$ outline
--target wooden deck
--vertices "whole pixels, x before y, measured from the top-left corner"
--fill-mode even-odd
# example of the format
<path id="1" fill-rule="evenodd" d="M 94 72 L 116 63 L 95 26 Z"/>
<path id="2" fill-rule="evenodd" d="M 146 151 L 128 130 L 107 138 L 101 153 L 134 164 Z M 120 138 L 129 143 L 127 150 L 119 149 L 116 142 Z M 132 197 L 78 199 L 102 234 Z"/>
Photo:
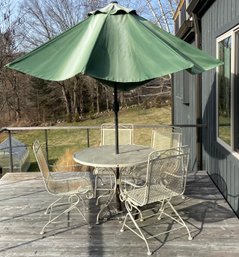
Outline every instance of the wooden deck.
<path id="1" fill-rule="evenodd" d="M 99 225 L 95 225 L 90 229 L 72 213 L 73 226 L 67 227 L 67 220 L 64 216 L 60 224 L 54 224 L 47 229 L 48 232 L 42 236 L 39 233 L 47 218 L 43 213 L 46 207 L 53 199 L 45 190 L 39 173 L 13 173 L 11 174 L 6 174 L 0 181 L 0 257 L 30 257 L 34 256 L 55 257 L 61 256 L 66 257 L 111 257 L 115 256 L 123 257 L 146 256 L 146 248 L 143 241 L 137 237 L 130 231 L 120 232 L 120 225 L 117 219 L 110 220 Z M 156 239 L 151 239 L 150 247 L 154 251 L 153 256 L 172 257 L 170 256 L 185 257 L 191 256 L 200 257 L 239 257 L 239 221 L 204 171 L 199 173 L 189 175 L 185 199 L 177 199 L 176 208 L 185 219 L 194 238 L 192 241 L 188 241 L 186 233 L 184 229 L 178 230 L 174 233 L 167 234 Z M 94 200 L 89 201 L 88 217 L 90 222 L 94 224 L 97 211 Z M 158 228 L 158 224 L 146 228 L 149 232 Z M 164 221 L 162 221 L 162 229 L 169 225 Z"/>

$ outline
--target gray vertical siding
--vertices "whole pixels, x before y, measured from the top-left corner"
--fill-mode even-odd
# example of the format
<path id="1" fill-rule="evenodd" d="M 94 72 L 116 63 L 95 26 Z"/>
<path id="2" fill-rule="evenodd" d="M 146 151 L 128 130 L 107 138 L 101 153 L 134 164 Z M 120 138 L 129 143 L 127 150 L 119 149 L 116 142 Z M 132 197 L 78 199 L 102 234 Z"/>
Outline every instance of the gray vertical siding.
<path id="1" fill-rule="evenodd" d="M 194 90 L 195 86 L 195 76 L 190 75 L 186 76 L 188 77 L 188 104 L 183 104 L 183 95 L 184 83 L 186 82 L 183 78 L 183 76 L 186 71 L 182 71 L 184 72 L 179 72 L 174 75 L 174 95 L 175 93 L 174 102 L 174 121 L 173 119 L 174 124 L 195 124 L 195 94 Z M 189 145 L 191 150 L 190 157 L 189 170 L 194 171 L 197 169 L 196 156 L 196 128 L 183 128 L 183 144 Z"/>
<path id="2" fill-rule="evenodd" d="M 203 150 L 203 169 L 207 170 L 214 181 L 237 215 L 239 216 L 239 159 L 232 153 L 227 150 L 217 142 L 216 133 L 216 73 L 214 69 L 202 74 L 202 123 L 207 124 L 207 128 L 203 128 L 202 136 Z M 206 52 L 213 56 L 216 56 L 216 38 L 239 23 L 239 0 L 216 0 L 207 11 L 202 18 L 202 49 Z M 195 115 L 195 78 L 197 77 L 190 76 L 189 83 L 189 104 L 185 105 L 180 97 L 182 97 L 183 87 L 183 71 L 174 75 L 174 124 L 196 124 Z M 196 128 L 184 128 L 184 143 L 190 145 L 191 149 L 191 157 L 190 170 L 197 170 L 196 159 Z"/>
<path id="3" fill-rule="evenodd" d="M 217 142 L 216 137 L 216 94 L 215 73 L 215 69 L 202 74 L 202 99 L 203 123 L 207 123 L 207 128 L 203 130 L 203 161 L 204 167 L 209 173 L 235 212 L 239 215 L 239 159 L 235 157 L 232 153 L 227 150 Z M 216 0 L 202 18 L 202 49 L 214 56 L 216 56 L 216 37 L 225 32 L 237 24 L 239 20 L 239 0 Z"/>

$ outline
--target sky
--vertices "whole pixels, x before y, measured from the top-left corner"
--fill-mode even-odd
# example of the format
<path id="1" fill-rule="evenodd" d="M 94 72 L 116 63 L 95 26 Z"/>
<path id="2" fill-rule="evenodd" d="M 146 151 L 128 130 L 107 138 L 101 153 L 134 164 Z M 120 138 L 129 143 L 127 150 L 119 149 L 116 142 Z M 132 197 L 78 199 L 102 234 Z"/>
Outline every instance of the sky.
<path id="1" fill-rule="evenodd" d="M 138 14 L 149 20 L 150 20 L 156 23 L 156 20 L 150 11 L 146 2 L 146 0 L 140 0 L 136 1 L 130 0 L 118 0 L 118 3 L 121 5 L 127 5 L 127 3 L 132 3 L 130 8 L 137 9 L 138 6 L 141 6 L 141 9 L 138 9 Z M 6 3 L 10 2 L 12 9 L 11 7 L 12 12 L 13 12 L 17 13 L 19 5 L 25 1 L 23 0 L 0 0 L 0 3 Z M 3 18 L 2 18 L 4 15 L 4 9 L 2 8 L 0 8 L 0 28 L 1 32 L 4 32 L 5 30 L 4 26 L 4 22 L 1 22 Z M 160 14 L 160 11 L 158 1 L 154 0 L 151 1 L 151 2 L 154 7 L 154 8 L 156 11 L 156 13 Z M 162 0 L 162 2 L 166 7 L 166 3 L 168 5 L 166 0 Z M 170 29 L 171 31 L 172 24 L 171 22 Z M 109 3 L 112 1 L 110 0 L 107 2 Z M 6 28 L 10 26 L 5 25 Z M 162 26 L 164 26 L 163 23 Z"/>

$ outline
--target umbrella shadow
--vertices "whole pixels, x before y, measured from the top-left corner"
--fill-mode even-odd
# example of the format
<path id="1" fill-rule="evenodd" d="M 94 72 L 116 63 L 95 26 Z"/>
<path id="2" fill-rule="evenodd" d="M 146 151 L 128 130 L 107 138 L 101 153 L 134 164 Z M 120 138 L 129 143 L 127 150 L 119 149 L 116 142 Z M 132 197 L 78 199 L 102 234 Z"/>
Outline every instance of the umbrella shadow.
<path id="1" fill-rule="evenodd" d="M 99 209 L 96 204 L 96 200 L 97 199 L 93 198 L 89 200 L 88 213 L 89 211 L 89 222 L 92 227 L 93 228 L 89 229 L 89 236 L 88 241 L 89 239 L 88 250 L 88 256 L 94 256 L 103 257 L 105 252 L 104 249 L 104 242 L 102 228 L 101 224 L 97 224 L 96 226 L 96 216 Z M 90 177 L 92 184 L 93 187 L 94 185 L 94 181 L 95 177 L 94 177 L 93 173 L 90 173 Z"/>
<path id="2" fill-rule="evenodd" d="M 203 152 L 204 150 L 207 157 L 207 161 L 204 165 L 208 171 L 210 177 L 226 200 L 232 205 L 232 208 L 236 215 L 239 216 L 239 196 L 237 188 L 237 180 L 235 179 L 238 173 L 238 165 L 236 160 L 232 156 L 232 152 L 226 149 L 223 145 L 218 142 L 217 134 L 216 131 L 219 131 L 219 136 L 222 141 L 226 141 L 226 135 L 229 139 L 231 136 L 231 130 L 232 124 L 229 122 L 227 122 L 226 116 L 221 118 L 219 126 L 216 121 L 217 113 L 217 107 L 215 103 L 217 102 L 216 75 L 215 75 L 212 83 L 209 88 L 208 97 L 203 114 L 203 124 L 207 124 L 207 127 L 203 131 L 202 140 L 203 138 Z M 238 131 L 238 124 L 234 124 L 233 126 L 234 131 Z M 237 100 L 234 105 L 236 111 L 239 105 Z M 235 138 L 235 147 L 238 147 L 238 138 Z M 238 80 L 238 76 L 234 76 L 233 79 Z M 226 85 L 230 83 L 230 81 L 225 81 Z M 226 103 L 218 103 L 222 105 Z M 222 116 L 227 114 L 223 114 Z"/>
<path id="3" fill-rule="evenodd" d="M 200 174 L 200 172 L 196 172 L 188 177 L 187 184 L 185 192 L 185 196 L 194 201 L 194 199 L 199 199 L 201 203 L 197 203 L 186 207 L 180 210 L 183 216 L 185 216 L 188 222 L 191 219 L 195 221 L 199 222 L 199 226 L 192 225 L 197 228 L 197 232 L 194 237 L 200 234 L 203 230 L 205 224 L 211 223 L 215 223 L 235 217 L 235 215 L 232 210 L 221 205 L 219 203 L 223 201 L 224 204 L 224 199 L 223 195 L 227 195 L 227 186 L 225 182 L 222 177 L 217 174 L 213 174 L 211 177 L 206 174 Z M 215 179 L 216 181 L 216 186 L 215 183 Z"/>
<path id="4" fill-rule="evenodd" d="M 186 221 L 195 227 L 197 231 L 193 236 L 194 237 L 198 236 L 203 230 L 205 225 L 209 223 L 215 223 L 223 221 L 232 218 L 236 217 L 235 216 L 232 210 L 226 208 L 220 205 L 215 201 L 216 202 L 209 201 L 205 201 L 201 203 L 200 203 L 181 209 L 180 212 L 181 212 L 186 216 L 188 220 Z M 193 225 L 193 223 L 188 221 L 190 220 L 189 219 L 199 222 L 199 226 Z"/>

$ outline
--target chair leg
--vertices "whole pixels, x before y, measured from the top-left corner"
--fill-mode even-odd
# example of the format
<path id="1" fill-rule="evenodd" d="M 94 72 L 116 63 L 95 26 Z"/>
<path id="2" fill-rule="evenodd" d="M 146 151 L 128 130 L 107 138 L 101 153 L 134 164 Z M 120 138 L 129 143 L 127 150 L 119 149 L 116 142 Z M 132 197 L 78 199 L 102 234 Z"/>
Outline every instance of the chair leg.
<path id="1" fill-rule="evenodd" d="M 192 237 L 190 232 L 186 224 L 179 214 L 173 206 L 170 201 L 167 201 L 167 202 L 171 208 L 178 217 L 181 222 L 178 221 L 178 223 L 185 227 L 187 231 L 188 235 L 188 240 L 192 240 Z"/>
<path id="2" fill-rule="evenodd" d="M 97 197 L 96 201 L 96 205 L 99 205 L 99 201 L 101 198 L 108 197 L 109 198 L 110 197 L 112 193 L 108 192 L 111 190 L 106 190 L 106 192 Z"/>
<path id="3" fill-rule="evenodd" d="M 127 213 L 125 217 L 123 224 L 120 231 L 122 232 L 124 231 L 124 227 L 126 227 L 143 240 L 144 240 L 145 243 L 147 248 L 147 255 L 151 255 L 153 253 L 150 250 L 146 237 L 145 237 L 137 223 L 134 218 L 131 212 L 132 212 L 133 208 L 136 208 L 134 209 L 139 210 L 138 208 L 127 201 L 125 201 L 125 205 L 127 212 Z M 130 218 L 138 232 L 134 230 L 129 226 L 126 223 L 128 217 Z M 139 212 L 140 214 L 142 213 L 140 212 Z"/>
<path id="4" fill-rule="evenodd" d="M 62 200 L 63 197 L 61 197 L 59 198 L 49 205 L 46 210 L 44 214 L 46 215 L 47 213 L 48 215 L 49 209 L 51 214 L 53 207 L 54 206 L 61 200 Z M 60 204 L 59 204 L 57 205 L 62 205 Z"/>
<path id="5" fill-rule="evenodd" d="M 107 189 L 108 192 L 105 193 L 99 196 L 96 201 L 96 205 L 100 204 L 99 203 L 99 199 L 103 198 L 104 197 L 108 197 L 107 201 L 103 205 L 99 212 L 98 213 L 96 219 L 96 224 L 99 224 L 100 215 L 102 214 L 103 210 L 104 210 L 109 206 L 113 199 L 115 195 L 116 191 L 117 184 L 116 183 L 116 176 L 112 174 L 112 175 L 108 176 L 110 177 L 110 188 Z M 101 179 L 102 183 L 104 182 Z M 99 190 L 100 192 L 100 189 Z"/>
<path id="6" fill-rule="evenodd" d="M 53 218 L 51 217 L 52 215 L 52 210 L 55 203 L 59 201 L 62 197 L 58 199 L 52 204 L 48 207 L 52 209 L 51 210 L 49 216 L 49 220 L 43 227 L 40 233 L 40 234 L 44 234 L 45 229 L 47 226 L 55 221 L 64 214 L 68 213 L 72 210 L 75 209 L 79 210 L 78 211 L 87 223 L 88 224 L 89 224 L 86 219 L 84 215 L 81 211 L 77 206 L 78 202 L 79 204 L 80 199 L 83 200 L 81 196 L 80 198 L 79 196 L 74 194 L 74 195 L 69 196 L 68 201 L 70 203 L 70 207 L 69 207 L 59 214 Z M 75 202 L 73 202 L 73 197 L 77 198 Z"/>
<path id="7" fill-rule="evenodd" d="M 100 216 L 103 211 L 104 210 L 109 206 L 112 201 L 114 197 L 116 188 L 115 188 L 113 192 L 109 195 L 109 197 L 107 201 L 102 207 L 98 213 L 96 219 L 96 224 L 100 224 L 99 223 Z"/>
<path id="8" fill-rule="evenodd" d="M 161 205 L 158 211 L 159 213 L 160 211 L 159 217 L 158 215 L 158 220 L 160 220 L 163 213 L 164 213 L 165 203 L 165 199 L 163 199 L 161 203 Z"/>
<path id="9" fill-rule="evenodd" d="M 160 221 L 162 214 L 164 214 L 181 225 L 183 228 L 184 226 L 188 234 L 188 240 L 192 240 L 193 239 L 189 230 L 186 224 L 174 207 L 171 203 L 170 200 L 164 199 L 166 200 L 163 200 L 160 210 L 159 209 L 160 214 L 158 218 Z M 164 210 L 167 203 L 171 208 L 175 214 L 178 218 L 179 219 L 177 219 L 166 213 L 165 214 Z M 170 232 L 170 231 L 171 230 L 167 231 Z"/>
<path id="10" fill-rule="evenodd" d="M 94 190 L 94 194 L 95 198 L 97 195 L 98 185 L 98 181 L 100 181 L 100 185 L 102 186 L 106 185 L 105 184 L 101 176 L 109 177 L 110 179 L 110 186 L 109 191 L 113 186 L 113 184 L 115 180 L 114 176 L 115 177 L 114 173 L 112 174 L 104 175 L 96 174 L 95 177 L 94 183 L 95 185 Z M 112 182 L 112 178 L 113 176 L 113 180 Z"/>
<path id="11" fill-rule="evenodd" d="M 133 215 L 140 215 L 140 221 L 144 221 L 144 219 L 141 211 L 138 207 L 134 206 L 134 207 L 138 212 Z"/>
<path id="12" fill-rule="evenodd" d="M 97 191 L 111 191 L 115 188 L 114 187 L 116 180 L 115 175 L 111 174 L 113 175 L 101 175 L 109 178 L 110 178 L 110 183 L 108 187 L 109 188 L 99 188 L 98 185 L 98 181 L 100 181 L 100 186 L 104 186 L 105 184 L 102 178 L 98 175 L 96 175 L 95 179 L 94 183 L 95 181 L 94 193 L 95 199 L 97 196 Z M 98 198 L 99 198 L 102 196 L 100 195 L 97 199 L 97 200 L 96 204 L 97 206 L 99 201 Z M 104 195 L 107 193 L 102 194 Z"/>
<path id="13" fill-rule="evenodd" d="M 89 222 L 87 220 L 85 216 L 80 209 L 76 206 L 75 207 L 82 216 L 86 223 L 88 224 L 89 228 L 91 228 L 91 226 Z M 78 196 L 82 203 L 83 207 L 83 211 L 85 214 L 86 209 L 85 204 L 85 202 L 81 195 L 78 195 Z"/>
<path id="14" fill-rule="evenodd" d="M 94 192 L 94 196 L 96 199 L 97 195 L 98 181 L 99 179 L 101 182 L 102 187 L 104 184 L 101 178 L 97 175 L 95 177 L 94 183 L 95 181 Z"/>

